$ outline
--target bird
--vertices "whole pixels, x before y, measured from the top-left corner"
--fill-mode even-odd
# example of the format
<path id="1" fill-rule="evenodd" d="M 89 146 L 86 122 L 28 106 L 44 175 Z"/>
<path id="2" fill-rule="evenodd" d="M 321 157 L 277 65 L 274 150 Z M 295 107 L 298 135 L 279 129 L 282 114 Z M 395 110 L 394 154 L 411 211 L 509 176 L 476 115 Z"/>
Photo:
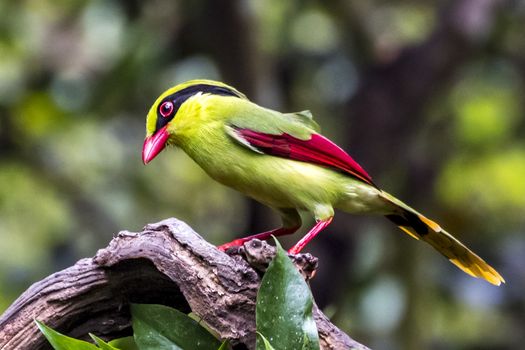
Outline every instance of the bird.
<path id="1" fill-rule="evenodd" d="M 282 226 L 272 230 L 236 239 L 217 248 L 224 251 L 255 238 L 263 240 L 272 236 L 280 236 L 295 233 L 302 225 L 299 210 L 311 213 L 315 219 L 315 225 L 287 252 L 297 254 L 320 232 L 331 224 L 335 210 L 356 214 L 377 214 L 385 217 L 410 236 L 429 244 L 460 269 L 471 276 L 484 279 L 494 285 L 506 282 L 497 271 L 438 224 L 377 186 L 368 173 L 343 149 L 321 134 L 320 128 L 309 111 L 283 113 L 263 107 L 251 101 L 242 93 L 233 87 L 218 81 L 198 79 L 182 83 L 168 89 L 159 96 L 150 108 L 146 118 L 146 135 L 142 150 L 142 159 L 144 164 L 150 163 L 166 146 L 174 146 L 181 149 L 213 179 L 246 195 L 271 208 L 279 214 L 282 220 Z"/>

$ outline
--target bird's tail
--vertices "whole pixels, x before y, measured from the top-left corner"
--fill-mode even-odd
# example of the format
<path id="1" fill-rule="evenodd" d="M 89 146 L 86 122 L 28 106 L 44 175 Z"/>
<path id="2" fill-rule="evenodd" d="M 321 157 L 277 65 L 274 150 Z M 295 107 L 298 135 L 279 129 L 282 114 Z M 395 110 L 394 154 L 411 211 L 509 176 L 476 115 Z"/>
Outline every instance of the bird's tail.
<path id="1" fill-rule="evenodd" d="M 436 223 L 416 211 L 396 198 L 385 192 L 381 192 L 381 196 L 389 202 L 394 204 L 395 210 L 392 214 L 386 215 L 386 218 L 390 220 L 406 233 L 416 239 L 420 239 L 428 243 L 458 267 L 466 273 L 476 278 L 480 277 L 495 285 L 499 285 L 505 282 L 502 276 L 493 268 L 477 255 L 450 234 L 444 230 Z"/>

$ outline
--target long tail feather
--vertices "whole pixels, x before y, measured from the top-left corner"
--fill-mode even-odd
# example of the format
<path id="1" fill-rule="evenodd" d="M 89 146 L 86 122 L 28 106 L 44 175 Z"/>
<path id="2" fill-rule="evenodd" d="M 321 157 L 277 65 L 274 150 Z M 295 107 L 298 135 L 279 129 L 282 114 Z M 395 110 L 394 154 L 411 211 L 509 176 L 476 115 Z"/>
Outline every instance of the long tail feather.
<path id="1" fill-rule="evenodd" d="M 433 221 L 427 218 L 410 207 L 387 193 L 383 192 L 382 195 L 386 200 L 395 205 L 397 210 L 393 213 L 385 216 L 402 230 L 414 238 L 423 240 L 428 243 L 463 271 L 468 274 L 476 278 L 480 277 L 495 285 L 499 285 L 505 281 L 501 275 L 481 258 Z"/>

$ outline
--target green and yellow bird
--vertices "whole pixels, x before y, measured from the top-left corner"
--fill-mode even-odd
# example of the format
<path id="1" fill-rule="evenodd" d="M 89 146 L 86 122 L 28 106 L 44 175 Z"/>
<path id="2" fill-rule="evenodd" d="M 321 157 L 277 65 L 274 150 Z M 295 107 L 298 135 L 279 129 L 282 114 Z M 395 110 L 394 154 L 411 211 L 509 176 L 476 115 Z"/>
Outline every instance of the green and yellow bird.
<path id="1" fill-rule="evenodd" d="M 243 243 L 254 238 L 266 239 L 272 235 L 278 236 L 293 233 L 302 225 L 298 210 L 309 211 L 315 218 L 316 224 L 289 252 L 293 254 L 300 252 L 309 241 L 330 224 L 336 209 L 351 213 L 376 214 L 383 215 L 412 237 L 427 242 L 462 270 L 471 276 L 480 277 L 495 285 L 500 285 L 504 280 L 498 272 L 437 224 L 391 195 L 378 188 L 366 171 L 343 150 L 321 134 L 319 127 L 308 111 L 293 113 L 282 113 L 264 108 L 252 102 L 243 94 L 232 87 L 217 81 L 203 80 L 192 80 L 168 89 L 153 104 L 147 116 L 146 133 L 142 154 L 144 164 L 148 163 L 168 145 L 177 146 L 187 153 L 207 174 L 220 183 L 233 188 L 272 208 L 280 214 L 283 222 L 282 227 L 269 231 L 238 239 L 218 247 L 223 250 Z"/>

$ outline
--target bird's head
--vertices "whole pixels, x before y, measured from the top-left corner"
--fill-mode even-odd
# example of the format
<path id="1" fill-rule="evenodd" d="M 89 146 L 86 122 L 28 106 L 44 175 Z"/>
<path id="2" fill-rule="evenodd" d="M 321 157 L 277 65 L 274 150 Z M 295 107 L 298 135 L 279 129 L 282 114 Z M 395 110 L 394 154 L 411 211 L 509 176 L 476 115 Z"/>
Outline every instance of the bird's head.
<path id="1" fill-rule="evenodd" d="M 185 119 L 185 113 L 189 113 L 189 109 L 184 107 L 196 99 L 207 94 L 225 96 L 231 96 L 245 98 L 244 95 L 235 89 L 223 83 L 209 80 L 192 80 L 172 87 L 159 96 L 150 109 L 147 116 L 146 125 L 146 137 L 143 145 L 142 156 L 144 164 L 148 163 L 160 153 L 176 136 L 178 128 L 178 122 Z"/>

